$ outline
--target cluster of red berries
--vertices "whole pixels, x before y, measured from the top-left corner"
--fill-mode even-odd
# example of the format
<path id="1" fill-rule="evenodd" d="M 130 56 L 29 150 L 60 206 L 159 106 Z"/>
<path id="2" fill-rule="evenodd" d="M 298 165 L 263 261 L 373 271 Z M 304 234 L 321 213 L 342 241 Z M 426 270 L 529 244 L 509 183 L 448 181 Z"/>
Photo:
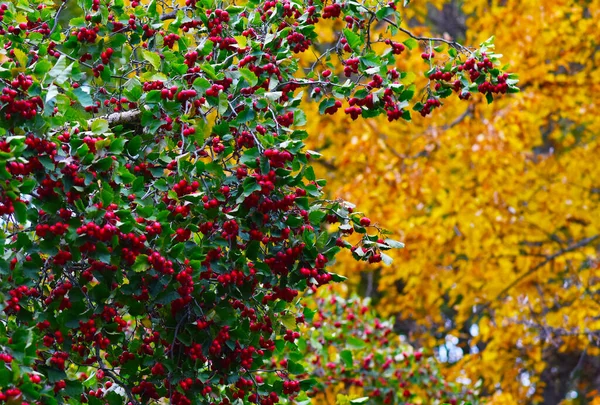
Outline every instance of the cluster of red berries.
<path id="1" fill-rule="evenodd" d="M 244 147 L 249 148 L 251 148 L 255 146 L 255 140 L 251 133 L 248 131 L 244 130 L 240 132 L 239 133 L 236 138 L 236 145 L 238 149 L 240 149 Z"/>
<path id="2" fill-rule="evenodd" d="M 180 36 L 176 34 L 172 33 L 170 33 L 165 35 L 164 36 L 164 40 L 163 38 L 164 43 L 168 48 L 172 49 L 176 41 L 180 40 Z"/>
<path id="3" fill-rule="evenodd" d="M 170 259 L 169 261 L 158 252 L 154 251 L 148 257 L 148 261 L 151 266 L 156 270 L 164 274 L 169 275 L 174 274 L 173 263 Z"/>
<path id="4" fill-rule="evenodd" d="M 204 92 L 207 97 L 218 97 L 219 93 L 224 90 L 224 86 L 223 86 L 219 84 L 214 84 Z"/>
<path id="5" fill-rule="evenodd" d="M 172 235 L 176 241 L 181 242 L 183 242 L 191 238 L 191 230 L 182 228 L 178 228 L 174 234 Z"/>
<path id="6" fill-rule="evenodd" d="M 66 250 L 59 250 L 57 254 L 53 257 L 53 263 L 59 266 L 63 266 L 69 261 L 72 259 L 72 253 Z"/>
<path id="7" fill-rule="evenodd" d="M 289 34 L 286 38 L 288 42 L 292 47 L 292 51 L 295 53 L 300 53 L 306 51 L 311 45 L 313 43 L 302 34 L 294 31 Z"/>
<path id="8" fill-rule="evenodd" d="M 423 117 L 431 113 L 432 109 L 441 106 L 441 102 L 437 99 L 433 98 L 431 98 L 426 101 L 421 110 L 420 113 Z"/>
<path id="9" fill-rule="evenodd" d="M 11 399 L 13 399 L 20 398 L 22 394 L 21 390 L 18 388 L 11 388 L 4 391 L 5 392 L 0 391 L 0 401 L 7 401 Z"/>
<path id="10" fill-rule="evenodd" d="M 177 274 L 176 279 L 180 284 L 180 287 L 178 287 L 177 291 L 181 297 L 189 297 L 194 290 L 194 281 L 192 277 L 193 272 L 192 268 L 188 266 L 182 271 Z"/>
<path id="11" fill-rule="evenodd" d="M 207 17 L 213 17 L 208 20 L 207 28 L 211 31 L 208 33 L 212 36 L 217 36 L 221 34 L 223 29 L 223 23 L 227 23 L 231 20 L 228 12 L 224 10 L 220 9 L 216 9 L 213 11 L 207 8 L 206 13 Z"/>
<path id="12" fill-rule="evenodd" d="M 393 120 L 398 120 L 403 117 L 404 112 L 405 111 L 397 106 L 392 107 L 394 108 L 390 108 L 386 109 L 387 120 L 390 122 L 395 121 Z"/>
<path id="13" fill-rule="evenodd" d="M 151 369 L 151 373 L 154 375 L 161 376 L 165 374 L 166 374 L 166 370 L 162 363 L 156 363 Z"/>
<path id="14" fill-rule="evenodd" d="M 289 395 L 296 393 L 300 391 L 300 385 L 299 381 L 295 381 L 289 380 L 291 381 L 284 381 L 283 386 L 283 393 Z"/>
<path id="15" fill-rule="evenodd" d="M 162 88 L 162 82 L 160 82 L 161 84 L 161 97 L 162 99 L 166 99 L 173 100 L 175 95 L 176 93 L 177 95 L 178 87 L 176 86 L 172 86 L 169 88 Z M 158 84 L 155 86 L 159 86 Z"/>
<path id="16" fill-rule="evenodd" d="M 103 64 L 107 65 L 110 61 L 110 59 L 114 52 L 112 48 L 108 47 L 105 51 L 101 52 L 101 54 L 100 56 Z"/>
<path id="17" fill-rule="evenodd" d="M 438 69 L 428 77 L 432 80 L 439 80 L 449 82 L 452 78 L 454 73 L 450 72 L 443 72 L 442 70 Z"/>
<path id="18" fill-rule="evenodd" d="M 65 352 L 55 351 L 50 359 L 50 364 L 53 364 L 52 365 L 60 370 L 64 370 L 65 368 L 65 362 L 69 357 L 69 353 Z"/>
<path id="19" fill-rule="evenodd" d="M 128 23 L 131 30 L 135 30 L 137 26 L 137 23 L 135 14 L 130 14 L 129 16 Z"/>
<path id="20" fill-rule="evenodd" d="M 396 42 L 389 39 L 385 39 L 385 44 L 390 45 L 392 48 L 392 53 L 396 55 L 399 55 L 405 50 L 405 46 L 401 43 Z"/>
<path id="21" fill-rule="evenodd" d="M 508 74 L 504 73 L 506 74 L 500 75 L 497 79 L 498 83 L 495 85 L 490 82 L 485 82 L 481 83 L 478 87 L 478 91 L 483 94 L 492 93 L 500 93 L 505 94 L 508 90 L 508 84 L 505 82 L 508 78 Z"/>
<path id="22" fill-rule="evenodd" d="M 105 224 L 101 226 L 91 222 L 80 226 L 82 227 L 77 228 L 76 233 L 79 235 L 86 235 L 90 238 L 94 238 L 100 241 L 107 242 L 111 240 L 119 232 L 117 227 L 113 225 L 109 224 Z"/>
<path id="23" fill-rule="evenodd" d="M 7 120 L 11 119 L 13 114 L 18 113 L 23 119 L 32 119 L 37 115 L 38 109 L 43 109 L 43 101 L 39 96 L 35 96 L 28 99 L 20 99 L 17 97 L 21 95 L 24 97 L 27 91 L 33 83 L 31 76 L 20 73 L 16 78 L 9 82 L 7 86 L 2 89 L 2 95 L 0 95 L 0 102 L 5 103 L 4 111 L 5 117 Z"/>
<path id="24" fill-rule="evenodd" d="M 352 74 L 357 74 L 358 72 L 359 62 L 359 58 L 350 58 L 344 61 L 345 68 L 344 66 L 344 74 L 347 78 L 348 77 L 352 76 Z"/>
<path id="25" fill-rule="evenodd" d="M 106 67 L 102 64 L 97 64 L 99 65 L 94 66 L 92 70 L 94 77 L 98 78 L 104 70 L 105 68 Z"/>
<path id="26" fill-rule="evenodd" d="M 350 115 L 353 120 L 355 120 L 362 114 L 362 110 L 360 107 L 356 106 L 352 106 L 350 107 L 349 107 L 344 110 L 345 114 Z"/>
<path id="27" fill-rule="evenodd" d="M 40 224 L 36 225 L 35 229 L 36 235 L 44 239 L 49 233 L 53 235 L 58 236 L 65 234 L 69 227 L 69 225 L 65 223 L 58 222 L 52 225 L 44 224 Z"/>
<path id="28" fill-rule="evenodd" d="M 227 341 L 230 337 L 229 330 L 229 326 L 223 326 L 213 341 L 209 349 L 210 354 L 215 357 L 220 355 Z"/>
<path id="29" fill-rule="evenodd" d="M 334 104 L 334 105 L 331 106 L 325 109 L 324 111 L 326 114 L 333 115 L 342 107 L 342 103 L 340 100 L 336 100 Z"/>
<path id="30" fill-rule="evenodd" d="M 284 114 L 280 115 L 277 116 L 277 121 L 281 126 L 286 127 L 291 127 L 294 123 L 294 113 L 293 111 L 289 111 Z"/>
<path id="31" fill-rule="evenodd" d="M 428 61 L 434 58 L 435 54 L 434 52 L 425 52 L 421 54 L 421 58 L 427 61 Z"/>
<path id="32" fill-rule="evenodd" d="M 189 32 L 190 28 L 191 29 L 197 28 L 202 25 L 202 21 L 200 20 L 192 19 L 194 20 L 187 21 L 181 24 L 181 30 L 184 32 Z"/>
<path id="33" fill-rule="evenodd" d="M 37 21 L 32 21 L 27 18 L 27 22 L 20 23 L 18 27 L 21 31 L 26 32 L 28 36 L 30 33 L 35 32 L 39 33 L 43 35 L 47 35 L 51 32 L 49 26 L 46 22 L 42 22 L 41 18 L 38 18 Z M 9 31 L 10 33 L 10 26 Z"/>
<path id="34" fill-rule="evenodd" d="M 144 92 L 147 92 L 153 90 L 160 90 L 164 88 L 164 82 L 159 80 L 155 80 L 157 81 L 148 81 L 143 83 L 143 87 L 142 88 Z"/>
<path id="35" fill-rule="evenodd" d="M 21 310 L 20 301 L 22 299 L 25 297 L 35 297 L 39 296 L 39 291 L 32 287 L 20 286 L 16 288 L 9 291 L 10 298 L 7 298 L 5 305 L 4 312 L 7 313 L 19 312 Z"/>
<path id="36" fill-rule="evenodd" d="M 270 166 L 274 168 L 281 168 L 285 167 L 286 162 L 291 162 L 293 159 L 293 155 L 289 152 L 285 150 L 280 151 L 273 149 L 266 149 L 263 153 L 264 155 L 269 161 Z"/>
<path id="37" fill-rule="evenodd" d="M 189 90 L 184 90 L 180 91 L 177 95 L 177 100 L 183 103 L 188 100 L 193 98 L 197 96 L 197 94 L 196 90 L 192 89 L 187 89 Z"/>
<path id="38" fill-rule="evenodd" d="M 326 19 L 333 18 L 337 18 L 340 16 L 341 12 L 341 6 L 339 3 L 335 3 L 326 6 L 323 8 L 322 17 L 322 18 Z"/>
<path id="39" fill-rule="evenodd" d="M 156 386 L 151 382 L 143 380 L 136 386 L 131 389 L 131 392 L 136 395 L 140 395 L 143 399 L 147 400 L 151 399 L 156 400 L 161 399 L 156 389 Z"/>
<path id="40" fill-rule="evenodd" d="M 188 182 L 187 180 L 183 179 L 177 183 L 173 186 L 172 190 L 176 193 L 178 197 L 194 193 L 199 189 L 200 183 L 197 181 Z"/>
<path id="41" fill-rule="evenodd" d="M 285 332 L 284 339 L 285 340 L 291 342 L 293 342 L 300 337 L 300 333 L 296 331 L 288 330 Z"/>
<path id="42" fill-rule="evenodd" d="M 4 15 L 8 8 L 7 4 L 3 3 L 4 4 L 0 4 L 0 21 L 1 23 L 4 19 Z M 4 35 L 4 33 L 0 33 L 2 35 Z"/>
<path id="43" fill-rule="evenodd" d="M 99 26 L 95 26 L 89 29 L 85 27 L 81 27 L 79 30 L 75 30 L 71 32 L 71 36 L 76 38 L 78 42 L 95 43 L 98 36 Z"/>
<path id="44" fill-rule="evenodd" d="M 234 238 L 238 236 L 239 227 L 238 223 L 233 219 L 226 221 L 223 223 L 221 235 L 223 238 L 229 240 Z"/>
<path id="45" fill-rule="evenodd" d="M 12 362 L 13 358 L 12 356 L 6 353 L 0 353 L 0 362 L 8 363 L 9 364 Z"/>
<path id="46" fill-rule="evenodd" d="M 493 68 L 493 64 L 489 58 L 482 54 L 483 60 L 478 63 L 476 59 L 472 58 L 467 59 L 464 64 L 458 66 L 458 71 L 460 72 L 464 71 L 468 72 L 470 77 L 471 81 L 475 81 L 480 76 L 482 72 L 484 73 Z"/>

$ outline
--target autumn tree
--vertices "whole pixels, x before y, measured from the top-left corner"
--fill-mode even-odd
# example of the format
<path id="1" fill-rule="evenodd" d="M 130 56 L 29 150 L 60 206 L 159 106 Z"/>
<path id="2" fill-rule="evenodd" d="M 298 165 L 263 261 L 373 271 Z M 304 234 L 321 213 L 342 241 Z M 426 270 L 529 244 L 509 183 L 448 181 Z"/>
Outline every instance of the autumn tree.
<path id="1" fill-rule="evenodd" d="M 338 260 L 336 270 L 348 276 L 359 291 L 372 297 L 379 312 L 397 316 L 396 330 L 426 347 L 438 347 L 438 353 L 453 365 L 446 374 L 482 381 L 485 393 L 497 404 L 598 403 L 600 361 L 598 320 L 599 170 L 595 162 L 599 152 L 600 113 L 596 95 L 600 88 L 597 22 L 600 2 L 480 1 L 459 2 L 443 0 L 412 4 L 406 12 L 413 33 L 424 36 L 434 35 L 476 43 L 496 34 L 496 44 L 521 80 L 522 93 L 488 107 L 481 103 L 477 94 L 469 101 L 445 99 L 445 108 L 420 121 L 390 123 L 383 119 L 353 121 L 342 117 L 325 117 L 308 123 L 310 145 L 325 155 L 315 167 L 328 181 L 328 193 L 355 201 L 378 224 L 400 234 L 408 248 L 390 255 L 397 260 L 393 266 L 370 269 L 354 263 L 349 254 Z M 417 51 L 401 62 L 407 71 L 426 65 Z M 427 85 L 427 79 L 416 76 L 417 89 Z M 333 36 L 335 25 L 322 31 Z M 428 41 L 419 42 L 424 52 L 429 45 Z"/>

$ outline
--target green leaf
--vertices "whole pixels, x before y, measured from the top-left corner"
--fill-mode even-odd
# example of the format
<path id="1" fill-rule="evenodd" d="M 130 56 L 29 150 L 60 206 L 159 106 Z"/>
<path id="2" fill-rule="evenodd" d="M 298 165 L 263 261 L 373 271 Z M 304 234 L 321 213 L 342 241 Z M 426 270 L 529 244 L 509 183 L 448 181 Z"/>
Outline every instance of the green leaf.
<path id="1" fill-rule="evenodd" d="M 125 89 L 124 93 L 130 101 L 136 102 L 141 98 L 142 94 L 142 86 L 140 82 L 137 78 L 132 78 L 127 81 L 125 85 Z"/>
<path id="2" fill-rule="evenodd" d="M 103 188 L 100 194 L 101 199 L 102 203 L 106 206 L 112 203 L 114 196 L 113 191 L 108 188 Z"/>
<path id="3" fill-rule="evenodd" d="M 109 149 L 112 153 L 120 154 L 123 151 L 125 143 L 127 142 L 127 138 L 116 138 L 111 141 Z"/>
<path id="4" fill-rule="evenodd" d="M 148 259 L 148 256 L 144 254 L 141 254 L 137 256 L 132 268 L 135 272 L 142 272 L 147 270 L 150 266 Z"/>
<path id="5" fill-rule="evenodd" d="M 357 404 L 362 404 L 367 402 L 370 398 L 368 397 L 362 397 L 358 398 L 350 400 L 350 404 L 354 405 Z"/>
<path id="6" fill-rule="evenodd" d="M 288 360 L 287 368 L 290 373 L 296 375 L 303 374 L 305 371 L 304 367 L 301 364 Z"/>
<path id="7" fill-rule="evenodd" d="M 251 121 L 254 120 L 254 119 L 256 115 L 254 110 L 250 107 L 246 107 L 243 111 L 238 114 L 236 121 L 239 125 L 241 125 Z"/>
<path id="8" fill-rule="evenodd" d="M 157 7 L 156 0 L 152 0 L 150 4 L 148 5 L 147 12 L 149 17 L 154 17 L 152 18 L 158 17 Z"/>
<path id="9" fill-rule="evenodd" d="M 129 140 L 129 141 L 127 145 L 127 150 L 130 155 L 135 156 L 139 154 L 141 146 L 142 140 L 142 138 L 138 135 Z"/>
<path id="10" fill-rule="evenodd" d="M 325 114 L 325 110 L 335 105 L 335 102 L 336 100 L 332 98 L 328 98 L 321 101 L 319 105 L 319 112 L 321 115 Z"/>
<path id="11" fill-rule="evenodd" d="M 91 129 L 92 132 L 97 135 L 104 134 L 109 131 L 109 125 L 107 120 L 103 119 L 97 119 L 92 122 Z"/>
<path id="12" fill-rule="evenodd" d="M 56 85 L 51 85 L 46 93 L 46 98 L 45 103 L 47 104 L 54 100 L 56 97 L 58 93 L 58 87 L 54 86 Z"/>
<path id="13" fill-rule="evenodd" d="M 56 84 L 60 85 L 64 83 L 69 77 L 71 73 L 73 67 L 73 63 L 67 65 L 67 59 L 65 55 L 61 55 L 60 57 L 54 66 L 47 74 L 53 79 Z"/>
<path id="14" fill-rule="evenodd" d="M 328 273 L 332 276 L 332 281 L 337 282 L 343 282 L 347 280 L 347 277 L 334 273 L 330 273 L 332 272 Z"/>
<path id="15" fill-rule="evenodd" d="M 418 41 L 413 38 L 409 38 L 402 43 L 410 50 L 412 50 L 418 47 Z"/>
<path id="16" fill-rule="evenodd" d="M 246 81 L 250 86 L 254 86 L 257 84 L 258 80 L 257 76 L 251 71 L 247 68 L 243 67 L 245 68 L 238 69 L 241 75 Z"/>
<path id="17" fill-rule="evenodd" d="M 380 252 L 383 263 L 389 266 L 390 265 L 393 263 L 393 259 L 389 256 L 383 253 L 381 253 Z"/>
<path id="18" fill-rule="evenodd" d="M 26 223 L 27 219 L 26 213 L 27 209 L 26 205 L 22 202 L 20 201 L 16 201 L 13 203 L 15 216 L 17 220 L 20 224 L 22 224 Z"/>
<path id="19" fill-rule="evenodd" d="M 392 248 L 404 248 L 405 246 L 405 244 L 401 242 L 396 241 L 388 238 L 384 240 L 385 244 L 386 244 Z"/>
<path id="20" fill-rule="evenodd" d="M 79 102 L 83 107 L 86 107 L 94 105 L 93 99 L 90 95 L 90 87 L 88 86 L 82 86 L 84 87 L 79 87 L 73 90 L 73 94 L 75 95 Z"/>
<path id="21" fill-rule="evenodd" d="M 310 222 L 313 224 L 317 225 L 321 223 L 324 218 L 325 218 L 326 214 L 324 211 L 319 210 L 315 210 L 315 211 L 310 212 L 309 217 Z"/>
<path id="22" fill-rule="evenodd" d="M 36 62 L 34 70 L 34 73 L 38 75 L 43 75 L 48 72 L 49 72 L 52 66 L 51 62 L 45 59 L 40 59 Z"/>
<path id="23" fill-rule="evenodd" d="M 366 343 L 361 339 L 358 338 L 354 336 L 348 336 L 346 340 L 346 346 L 351 349 L 362 349 L 366 347 Z"/>
<path id="24" fill-rule="evenodd" d="M 95 166 L 100 172 L 106 171 L 112 167 L 114 161 L 111 157 L 107 157 L 98 161 L 95 165 Z"/>
<path id="25" fill-rule="evenodd" d="M 401 102 L 402 101 L 408 101 L 412 99 L 414 95 L 416 90 L 416 85 L 412 84 L 406 88 L 401 94 L 399 98 Z"/>
<path id="26" fill-rule="evenodd" d="M 356 52 L 360 52 L 360 48 L 363 44 L 364 43 L 362 37 L 355 33 L 351 30 L 347 28 L 344 28 L 343 31 L 344 35 L 346 38 L 350 47 Z"/>
<path id="27" fill-rule="evenodd" d="M 303 380 L 300 381 L 300 387 L 302 391 L 307 391 L 309 390 L 319 382 L 316 379 L 312 378 L 311 379 L 307 379 Z"/>
<path id="28" fill-rule="evenodd" d="M 215 70 L 213 66 L 206 62 L 200 66 L 201 70 L 205 73 L 206 73 L 209 78 L 214 80 L 218 80 L 218 78 Z"/>
<path id="29" fill-rule="evenodd" d="M 344 350 L 340 352 L 340 357 L 344 363 L 346 367 L 350 368 L 353 364 L 353 356 L 351 351 L 349 350 Z"/>
<path id="30" fill-rule="evenodd" d="M 394 15 L 395 14 L 395 10 L 390 7 L 383 7 L 376 11 L 376 16 L 378 20 L 383 20 L 383 19 Z"/>
<path id="31" fill-rule="evenodd" d="M 145 60 L 151 64 L 156 70 L 159 70 L 161 64 L 161 60 L 159 55 L 154 53 L 147 50 L 142 50 L 142 55 L 144 59 Z"/>
<path id="32" fill-rule="evenodd" d="M 280 320 L 283 325 L 288 329 L 292 330 L 296 328 L 296 318 L 292 315 L 288 314 L 286 315 L 281 317 Z"/>

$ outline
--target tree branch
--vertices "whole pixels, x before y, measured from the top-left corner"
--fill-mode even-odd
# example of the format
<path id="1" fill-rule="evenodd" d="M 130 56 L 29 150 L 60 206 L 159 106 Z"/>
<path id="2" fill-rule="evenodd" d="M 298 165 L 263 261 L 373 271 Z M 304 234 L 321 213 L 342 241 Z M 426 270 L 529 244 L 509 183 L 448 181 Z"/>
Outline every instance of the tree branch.
<path id="1" fill-rule="evenodd" d="M 539 263 L 535 266 L 530 269 L 519 276 L 504 288 L 496 297 L 493 301 L 495 301 L 503 298 L 510 289 L 515 286 L 524 279 L 538 270 L 547 264 L 553 261 L 557 258 L 565 254 L 573 251 L 590 244 L 600 237 L 600 235 L 595 235 L 590 237 L 582 239 L 580 241 L 560 250 L 552 255 L 546 257 L 546 259 Z"/>
<path id="2" fill-rule="evenodd" d="M 473 53 L 469 48 L 463 45 L 456 41 L 450 40 L 444 38 L 432 37 L 426 37 L 418 36 L 414 34 L 408 30 L 402 27 L 393 21 L 386 17 L 383 20 L 405 34 L 414 39 L 419 41 L 432 42 L 440 42 L 445 43 L 454 48 L 458 50 L 469 54 Z M 369 11 L 374 14 L 370 9 Z"/>

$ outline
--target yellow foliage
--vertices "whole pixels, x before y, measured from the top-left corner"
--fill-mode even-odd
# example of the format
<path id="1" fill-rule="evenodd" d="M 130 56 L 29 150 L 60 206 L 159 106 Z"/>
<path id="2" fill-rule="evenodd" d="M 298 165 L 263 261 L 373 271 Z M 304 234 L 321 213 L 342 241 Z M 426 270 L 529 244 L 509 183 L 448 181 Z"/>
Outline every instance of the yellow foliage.
<path id="1" fill-rule="evenodd" d="M 353 121 L 343 115 L 318 117 L 316 104 L 307 128 L 312 137 L 312 148 L 325 154 L 319 175 L 328 180 L 330 195 L 354 202 L 373 219 L 406 243 L 406 249 L 394 253 L 394 265 L 376 269 L 377 306 L 383 315 L 400 314 L 402 319 L 416 321 L 415 336 L 431 348 L 444 343 L 445 333 L 460 337 L 464 352 L 479 344 L 479 353 L 466 354 L 447 372 L 451 377 L 464 373 L 475 381 L 481 379 L 494 404 L 533 403 L 540 399 L 545 387 L 541 375 L 550 365 L 547 355 L 559 353 L 598 356 L 598 342 L 590 338 L 591 332 L 600 330 L 599 309 L 598 251 L 600 228 L 600 165 L 596 164 L 600 151 L 600 62 L 599 41 L 600 1 L 475 0 L 464 2 L 462 10 L 467 16 L 466 44 L 477 44 L 495 34 L 497 49 L 520 77 L 521 93 L 487 106 L 480 98 L 471 102 L 446 99 L 444 108 L 426 120 L 416 116 L 411 123 L 388 123 L 385 119 Z M 335 271 L 350 277 L 350 282 L 359 287 L 361 272 L 375 270 L 346 257 L 340 259 Z M 401 69 L 424 70 L 419 50 L 407 54 Z M 423 20 L 427 12 L 424 2 L 414 2 L 418 9 L 407 10 Z M 585 375 L 578 387 L 583 397 L 590 390 Z M 470 325 L 478 325 L 477 333 L 469 333 Z"/>

